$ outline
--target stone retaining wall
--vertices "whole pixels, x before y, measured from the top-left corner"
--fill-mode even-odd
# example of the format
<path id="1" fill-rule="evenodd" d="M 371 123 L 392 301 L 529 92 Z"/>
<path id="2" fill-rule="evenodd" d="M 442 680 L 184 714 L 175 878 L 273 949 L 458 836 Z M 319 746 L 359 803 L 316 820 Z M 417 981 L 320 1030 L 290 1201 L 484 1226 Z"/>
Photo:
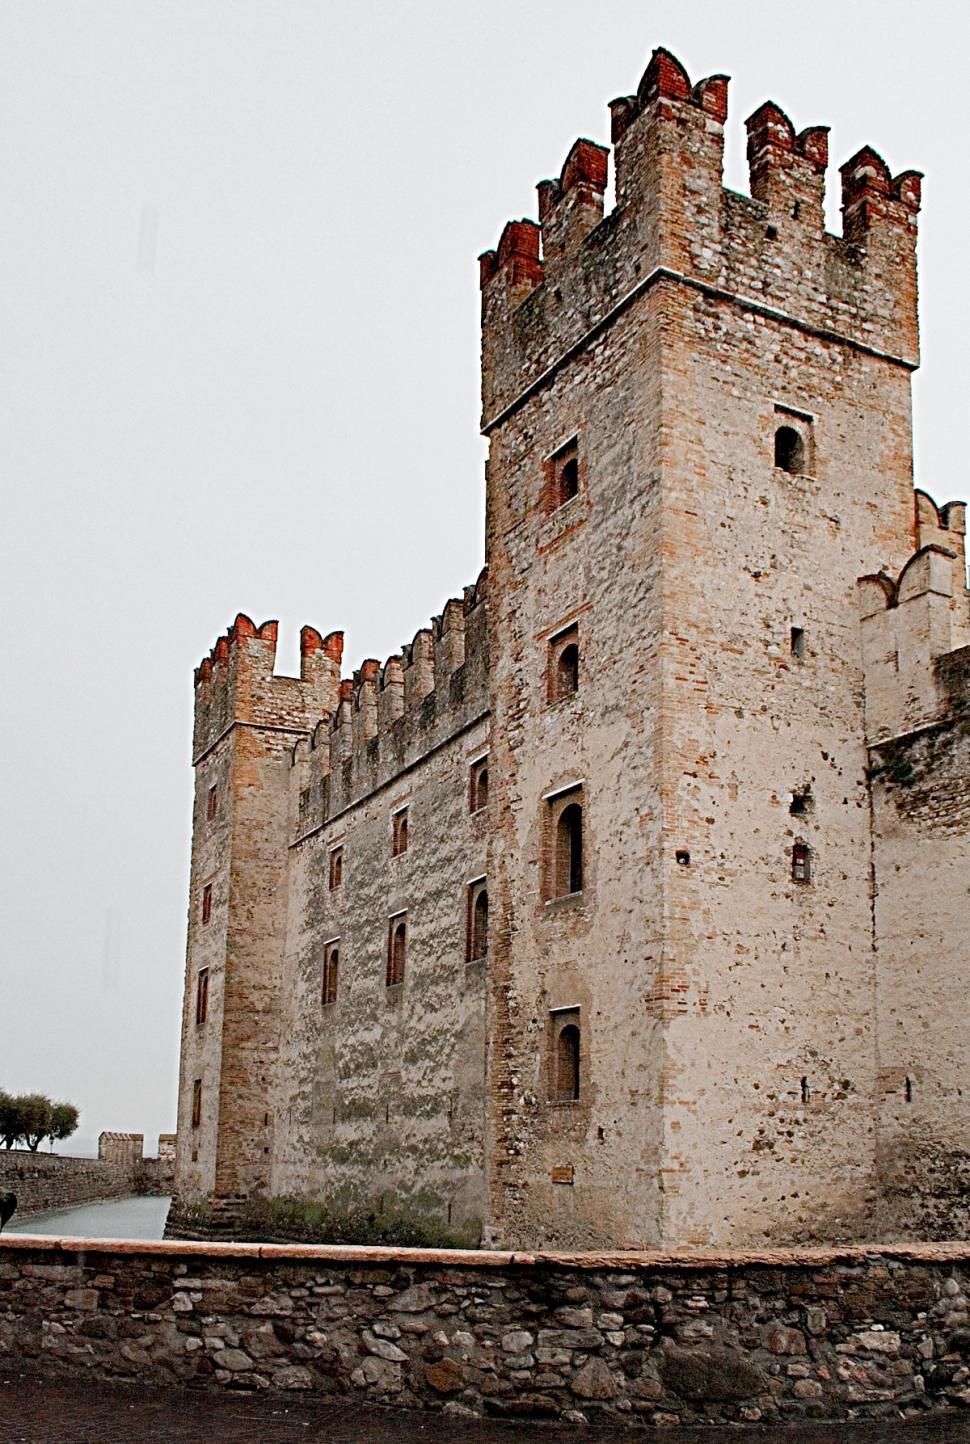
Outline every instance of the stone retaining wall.
<path id="1" fill-rule="evenodd" d="M 155 1159 L 140 1159 L 128 1166 L 99 1159 L 71 1157 L 48 1153 L 0 1149 L 0 1192 L 13 1191 L 18 1199 L 16 1218 L 63 1208 L 138 1194 L 163 1194 L 172 1192 L 173 1164 Z"/>
<path id="2" fill-rule="evenodd" d="M 0 1357 L 56 1372 L 220 1388 L 304 1391 L 426 1410 L 633 1424 L 883 1416 L 970 1404 L 970 1244 L 725 1254 L 540 1255 L 379 1249 L 54 1240 L 8 1236 L 0 1240 Z"/>

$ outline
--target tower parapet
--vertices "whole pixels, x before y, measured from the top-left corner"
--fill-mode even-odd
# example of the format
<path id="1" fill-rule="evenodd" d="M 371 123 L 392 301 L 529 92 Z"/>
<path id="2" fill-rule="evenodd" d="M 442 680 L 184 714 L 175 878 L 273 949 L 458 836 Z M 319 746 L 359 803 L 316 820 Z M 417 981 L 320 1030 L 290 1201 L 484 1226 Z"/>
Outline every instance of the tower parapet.
<path id="1" fill-rule="evenodd" d="M 547 373 L 597 332 L 615 310 L 657 284 L 684 284 L 749 314 L 778 312 L 799 326 L 894 358 L 910 369 L 918 363 L 915 246 L 922 185 L 919 172 L 908 170 L 894 177 L 875 149 L 863 147 L 842 166 L 843 234 L 834 237 L 823 230 L 824 178 L 828 157 L 828 127 L 813 125 L 799 132 L 778 104 L 768 100 L 747 119 L 750 198 L 725 190 L 722 181 L 728 78 L 717 74 L 693 84 L 679 61 L 666 50 L 657 49 L 635 93 L 611 104 L 617 203 L 610 215 L 602 216 L 608 157 L 606 148 L 584 138 L 573 145 L 557 181 L 543 181 L 538 186 L 539 224 L 527 218 L 507 223 L 497 249 L 480 257 L 483 303 L 483 420 L 487 432 L 508 407 L 543 383 Z"/>

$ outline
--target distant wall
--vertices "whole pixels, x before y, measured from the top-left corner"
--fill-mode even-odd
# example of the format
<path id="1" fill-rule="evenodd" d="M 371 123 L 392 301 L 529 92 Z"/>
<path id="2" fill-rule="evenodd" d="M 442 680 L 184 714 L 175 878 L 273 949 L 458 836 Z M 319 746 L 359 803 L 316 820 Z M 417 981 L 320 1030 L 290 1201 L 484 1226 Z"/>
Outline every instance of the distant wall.
<path id="1" fill-rule="evenodd" d="M 138 1194 L 164 1195 L 172 1192 L 174 1164 L 172 1160 L 136 1159 L 123 1164 L 100 1159 L 80 1158 L 23 1150 L 0 1150 L 0 1192 L 14 1191 L 18 1201 L 16 1218 L 48 1211 Z"/>
<path id="2" fill-rule="evenodd" d="M 724 1423 L 894 1415 L 968 1404 L 970 1243 L 741 1253 L 542 1254 L 28 1239 L 11 1234 L 0 1240 L 0 1358 L 58 1373 L 218 1388 L 300 1391 L 422 1410 L 620 1424 Z"/>

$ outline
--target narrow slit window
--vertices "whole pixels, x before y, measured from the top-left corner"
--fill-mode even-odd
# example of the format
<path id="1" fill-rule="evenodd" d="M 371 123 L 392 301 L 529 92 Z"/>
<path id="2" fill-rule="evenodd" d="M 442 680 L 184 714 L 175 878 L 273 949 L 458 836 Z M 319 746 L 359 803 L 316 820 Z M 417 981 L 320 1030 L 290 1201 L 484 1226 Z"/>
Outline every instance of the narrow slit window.
<path id="1" fill-rule="evenodd" d="M 299 797 L 298 811 L 300 820 L 305 820 L 309 812 L 310 806 L 311 792 L 309 788 L 301 791 Z"/>
<path id="2" fill-rule="evenodd" d="M 339 944 L 335 942 L 325 946 L 321 990 L 321 1001 L 324 1006 L 332 1005 L 337 1002 L 339 966 Z"/>
<path id="3" fill-rule="evenodd" d="M 485 879 L 468 884 L 468 910 L 466 960 L 470 962 L 483 960 L 487 956 L 488 942 L 488 894 Z"/>
<path id="4" fill-rule="evenodd" d="M 209 982 L 209 968 L 203 968 L 199 970 L 197 981 L 196 1004 L 196 1025 L 200 1026 L 204 1024 L 207 1018 Z"/>
<path id="5" fill-rule="evenodd" d="M 202 1083 L 201 1079 L 196 1079 L 193 1084 L 191 1123 L 192 1128 L 198 1128 L 201 1123 L 202 1099 Z"/>
<path id="6" fill-rule="evenodd" d="M 811 1090 L 809 1080 L 807 1076 L 802 1076 L 800 1085 L 801 1095 L 801 1100 L 803 1104 L 809 1104 L 811 1096 Z"/>
<path id="7" fill-rule="evenodd" d="M 803 661 L 805 657 L 805 634 L 803 628 L 793 626 L 790 630 L 790 652 L 792 657 L 799 662 Z"/>
<path id="8" fill-rule="evenodd" d="M 470 769 L 469 798 L 469 809 L 472 814 L 482 810 L 487 806 L 489 781 L 488 768 L 488 758 L 484 757 L 472 763 Z"/>
<path id="9" fill-rule="evenodd" d="M 203 889 L 201 915 L 202 924 L 207 924 L 210 920 L 212 908 L 212 883 L 207 883 Z"/>
<path id="10" fill-rule="evenodd" d="M 212 785 L 208 790 L 206 816 L 209 821 L 215 819 L 217 811 L 218 797 L 218 789 L 216 785 Z"/>
<path id="11" fill-rule="evenodd" d="M 332 849 L 329 855 L 329 887 L 331 891 L 338 889 L 342 884 L 343 847 L 339 846 Z"/>
<path id="12" fill-rule="evenodd" d="M 405 916 L 399 915 L 390 919 L 389 927 L 386 983 L 388 987 L 402 983 L 404 978 L 406 955 L 407 929 Z"/>
<path id="13" fill-rule="evenodd" d="M 558 896 L 570 895 L 581 892 L 583 887 L 583 813 L 581 804 L 575 801 L 564 808 L 559 817 L 556 832 L 556 883 Z"/>
<path id="14" fill-rule="evenodd" d="M 811 881 L 812 869 L 812 856 L 810 847 L 806 843 L 798 842 L 792 847 L 791 862 L 791 876 L 793 881 L 807 883 Z"/>

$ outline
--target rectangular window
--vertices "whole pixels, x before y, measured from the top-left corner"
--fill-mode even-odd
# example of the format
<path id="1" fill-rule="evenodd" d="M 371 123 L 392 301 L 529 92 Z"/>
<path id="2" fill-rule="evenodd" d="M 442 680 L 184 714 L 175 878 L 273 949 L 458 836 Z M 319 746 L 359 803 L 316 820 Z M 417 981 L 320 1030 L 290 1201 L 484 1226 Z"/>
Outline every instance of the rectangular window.
<path id="1" fill-rule="evenodd" d="M 392 815 L 392 829 L 391 852 L 392 856 L 398 856 L 407 851 L 409 838 L 408 807 L 403 807 Z"/>
<path id="2" fill-rule="evenodd" d="M 218 790 L 216 785 L 211 785 L 208 791 L 206 816 L 209 821 L 213 820 L 216 816 L 217 810 Z"/>
<path id="3" fill-rule="evenodd" d="M 321 987 L 321 1001 L 324 1006 L 332 1005 L 337 1001 L 339 962 L 340 940 L 336 939 L 325 945 Z"/>
<path id="4" fill-rule="evenodd" d="M 579 625 L 573 624 L 550 638 L 548 645 L 547 668 L 547 699 L 551 703 L 566 699 L 578 692 L 580 677 Z"/>
<path id="5" fill-rule="evenodd" d="M 332 849 L 329 855 L 329 887 L 332 892 L 342 886 L 343 847 L 339 846 Z"/>
<path id="6" fill-rule="evenodd" d="M 793 658 L 799 661 L 803 661 L 805 657 L 805 636 L 804 629 L 792 626 L 790 630 L 790 651 Z"/>
<path id="7" fill-rule="evenodd" d="M 488 945 L 488 903 L 487 882 L 483 876 L 468 883 L 467 894 L 466 945 L 466 962 L 480 961 L 486 958 Z"/>
<path id="8" fill-rule="evenodd" d="M 198 972 L 196 1003 L 196 1025 L 200 1026 L 205 1023 L 207 1016 L 209 977 L 209 968 L 203 968 Z"/>
<path id="9" fill-rule="evenodd" d="M 488 759 L 487 755 L 473 761 L 470 766 L 469 795 L 469 810 L 472 814 L 487 807 L 488 793 Z"/>
<path id="10" fill-rule="evenodd" d="M 201 918 L 203 924 L 207 924 L 210 920 L 212 907 L 212 883 L 206 883 L 203 889 Z"/>
<path id="11" fill-rule="evenodd" d="M 299 812 L 299 817 L 301 821 L 305 819 L 309 813 L 311 792 L 309 788 L 300 791 L 298 808 Z"/>
<path id="12" fill-rule="evenodd" d="M 201 1121 L 202 1087 L 202 1083 L 201 1079 L 196 1079 L 193 1084 L 191 1124 L 192 1128 L 199 1128 Z"/>
<path id="13" fill-rule="evenodd" d="M 791 870 L 792 880 L 805 883 L 810 882 L 811 878 L 812 863 L 811 850 L 806 843 L 797 843 L 792 847 Z"/>

